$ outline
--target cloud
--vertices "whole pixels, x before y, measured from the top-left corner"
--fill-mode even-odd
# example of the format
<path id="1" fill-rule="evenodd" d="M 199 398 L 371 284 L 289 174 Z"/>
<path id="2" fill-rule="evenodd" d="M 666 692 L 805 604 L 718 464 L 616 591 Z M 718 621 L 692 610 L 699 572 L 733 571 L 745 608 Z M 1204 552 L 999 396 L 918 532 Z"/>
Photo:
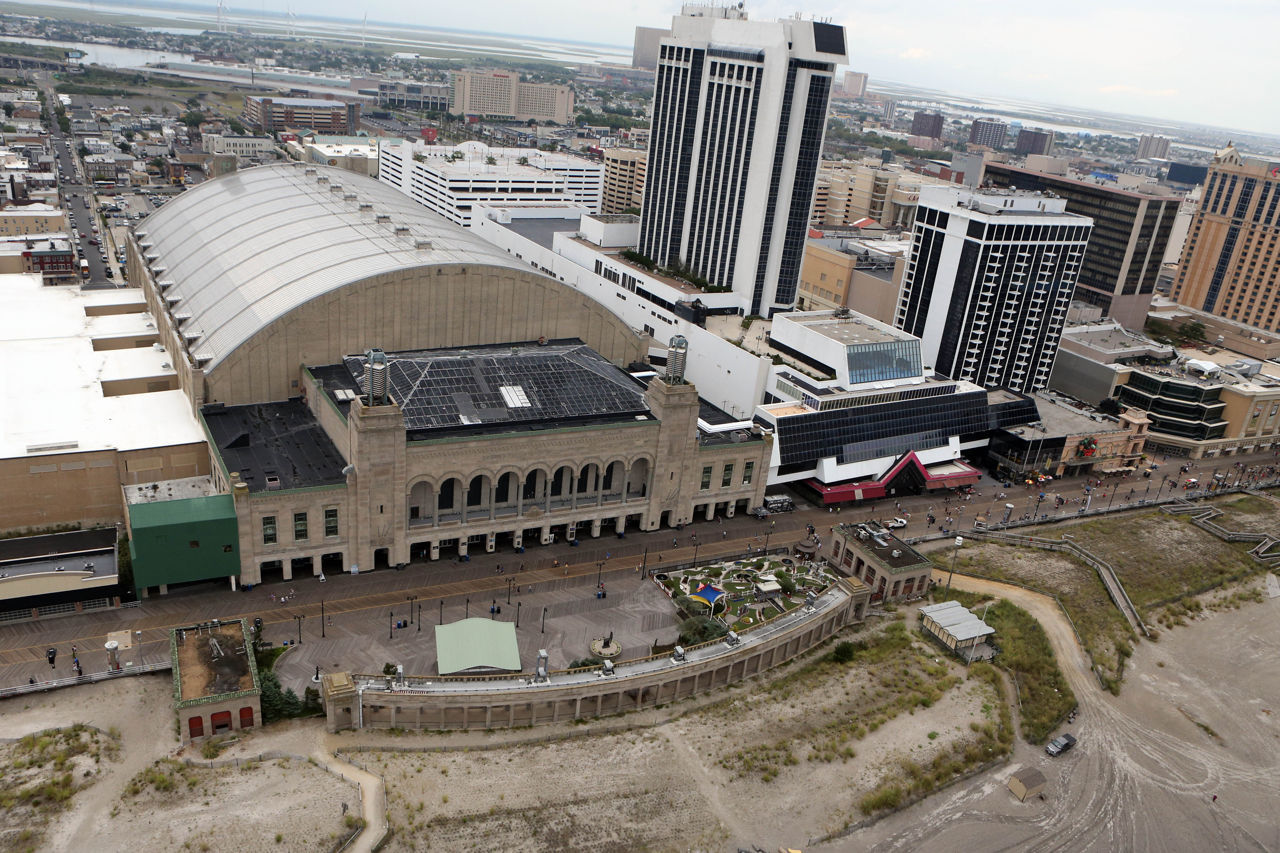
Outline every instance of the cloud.
<path id="1" fill-rule="evenodd" d="M 924 59 L 930 56 L 930 52 L 922 48 L 914 47 L 905 50 L 898 54 L 900 59 L 913 60 L 917 60 Z"/>
<path id="2" fill-rule="evenodd" d="M 1147 97 L 1177 97 L 1180 93 L 1177 88 L 1149 89 L 1123 84 L 1114 84 L 1101 87 L 1096 91 L 1103 94 L 1126 94 Z"/>

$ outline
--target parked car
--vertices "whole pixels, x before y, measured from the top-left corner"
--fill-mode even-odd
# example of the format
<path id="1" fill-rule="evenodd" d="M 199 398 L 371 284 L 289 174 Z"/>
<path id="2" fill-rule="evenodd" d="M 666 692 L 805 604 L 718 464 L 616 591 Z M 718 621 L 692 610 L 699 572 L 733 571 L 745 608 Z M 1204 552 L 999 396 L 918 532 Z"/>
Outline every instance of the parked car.
<path id="1" fill-rule="evenodd" d="M 1057 756 L 1071 749 L 1077 743 L 1077 739 L 1072 735 L 1068 733 L 1064 733 L 1047 744 L 1045 750 L 1048 755 L 1053 756 Z"/>
<path id="2" fill-rule="evenodd" d="M 88 241 L 89 245 L 95 246 L 99 245 L 99 241 L 95 238 L 90 238 Z"/>

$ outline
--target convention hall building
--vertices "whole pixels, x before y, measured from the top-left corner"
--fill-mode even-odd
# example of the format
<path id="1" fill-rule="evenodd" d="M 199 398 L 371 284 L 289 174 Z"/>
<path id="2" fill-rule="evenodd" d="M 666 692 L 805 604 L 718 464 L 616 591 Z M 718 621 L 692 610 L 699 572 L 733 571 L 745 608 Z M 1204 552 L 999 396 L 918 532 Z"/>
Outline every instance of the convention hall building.
<path id="1" fill-rule="evenodd" d="M 678 338 L 661 374 L 646 365 L 650 339 L 586 296 L 368 178 L 307 163 L 251 168 L 195 187 L 143 221 L 128 241 L 129 280 L 139 286 L 160 347 L 208 443 L 208 475 L 126 489 L 125 504 L 138 587 L 163 592 L 169 584 L 229 577 L 233 586 L 337 571 L 361 571 L 483 551 L 522 551 L 527 545 L 652 529 L 745 511 L 763 500 L 771 442 L 764 430 L 704 403 L 681 372 L 685 344 Z M 208 543 L 183 534 L 190 529 L 207 530 Z"/>

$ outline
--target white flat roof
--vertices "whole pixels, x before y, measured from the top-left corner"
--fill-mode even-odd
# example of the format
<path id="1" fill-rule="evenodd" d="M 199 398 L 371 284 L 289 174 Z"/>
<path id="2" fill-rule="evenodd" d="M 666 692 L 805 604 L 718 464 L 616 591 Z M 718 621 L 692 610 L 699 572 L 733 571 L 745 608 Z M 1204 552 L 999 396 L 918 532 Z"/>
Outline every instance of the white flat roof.
<path id="1" fill-rule="evenodd" d="M 87 307 L 142 303 L 140 290 L 129 288 L 85 292 L 74 286 L 44 286 L 40 275 L 0 275 L 0 300 L 7 310 L 0 312 L 0 441 L 0 458 L 111 448 L 129 450 L 201 442 L 205 439 L 186 395 L 179 390 L 105 397 L 101 381 L 156 378 L 173 375 L 169 354 L 151 347 L 95 351 L 93 339 L 155 332 L 150 316 L 142 312 L 88 317 Z"/>

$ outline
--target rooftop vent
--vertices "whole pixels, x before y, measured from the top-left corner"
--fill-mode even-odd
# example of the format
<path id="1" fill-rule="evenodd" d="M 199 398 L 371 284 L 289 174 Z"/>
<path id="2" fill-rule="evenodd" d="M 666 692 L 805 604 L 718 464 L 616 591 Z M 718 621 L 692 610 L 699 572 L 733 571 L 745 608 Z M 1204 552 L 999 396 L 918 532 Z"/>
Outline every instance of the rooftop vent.
<path id="1" fill-rule="evenodd" d="M 304 175 L 308 176 L 312 176 L 316 174 L 316 170 L 313 168 L 306 168 L 304 171 Z"/>
<path id="2" fill-rule="evenodd" d="M 375 222 L 382 224 L 388 224 L 392 221 L 390 215 L 386 214 L 378 214 L 375 218 Z"/>
<path id="3" fill-rule="evenodd" d="M 330 180 L 328 176 L 322 175 L 317 177 L 317 183 L 323 185 L 328 184 Z"/>
<path id="4" fill-rule="evenodd" d="M 688 345 L 687 339 L 681 335 L 675 335 L 669 341 L 665 380 L 669 384 L 682 384 L 684 380 L 684 373 L 686 364 Z"/>
<path id="5" fill-rule="evenodd" d="M 366 370 L 363 381 L 364 390 L 369 399 L 369 405 L 384 405 L 387 401 L 388 363 L 385 353 L 381 348 L 372 348 L 364 353 L 367 360 Z"/>
<path id="6" fill-rule="evenodd" d="M 434 247 L 432 241 L 423 239 L 419 239 L 415 241 L 415 249 L 420 250 L 430 250 Z"/>
<path id="7" fill-rule="evenodd" d="M 401 237 L 408 237 L 410 234 L 410 229 L 406 226 L 397 226 L 394 230 L 395 235 Z"/>
<path id="8" fill-rule="evenodd" d="M 342 185 L 338 184 L 333 184 L 330 188 L 330 192 L 336 194 L 340 194 L 344 191 Z"/>
<path id="9" fill-rule="evenodd" d="M 357 200 L 357 195 L 354 193 L 344 193 L 343 200 L 348 202 Z"/>

